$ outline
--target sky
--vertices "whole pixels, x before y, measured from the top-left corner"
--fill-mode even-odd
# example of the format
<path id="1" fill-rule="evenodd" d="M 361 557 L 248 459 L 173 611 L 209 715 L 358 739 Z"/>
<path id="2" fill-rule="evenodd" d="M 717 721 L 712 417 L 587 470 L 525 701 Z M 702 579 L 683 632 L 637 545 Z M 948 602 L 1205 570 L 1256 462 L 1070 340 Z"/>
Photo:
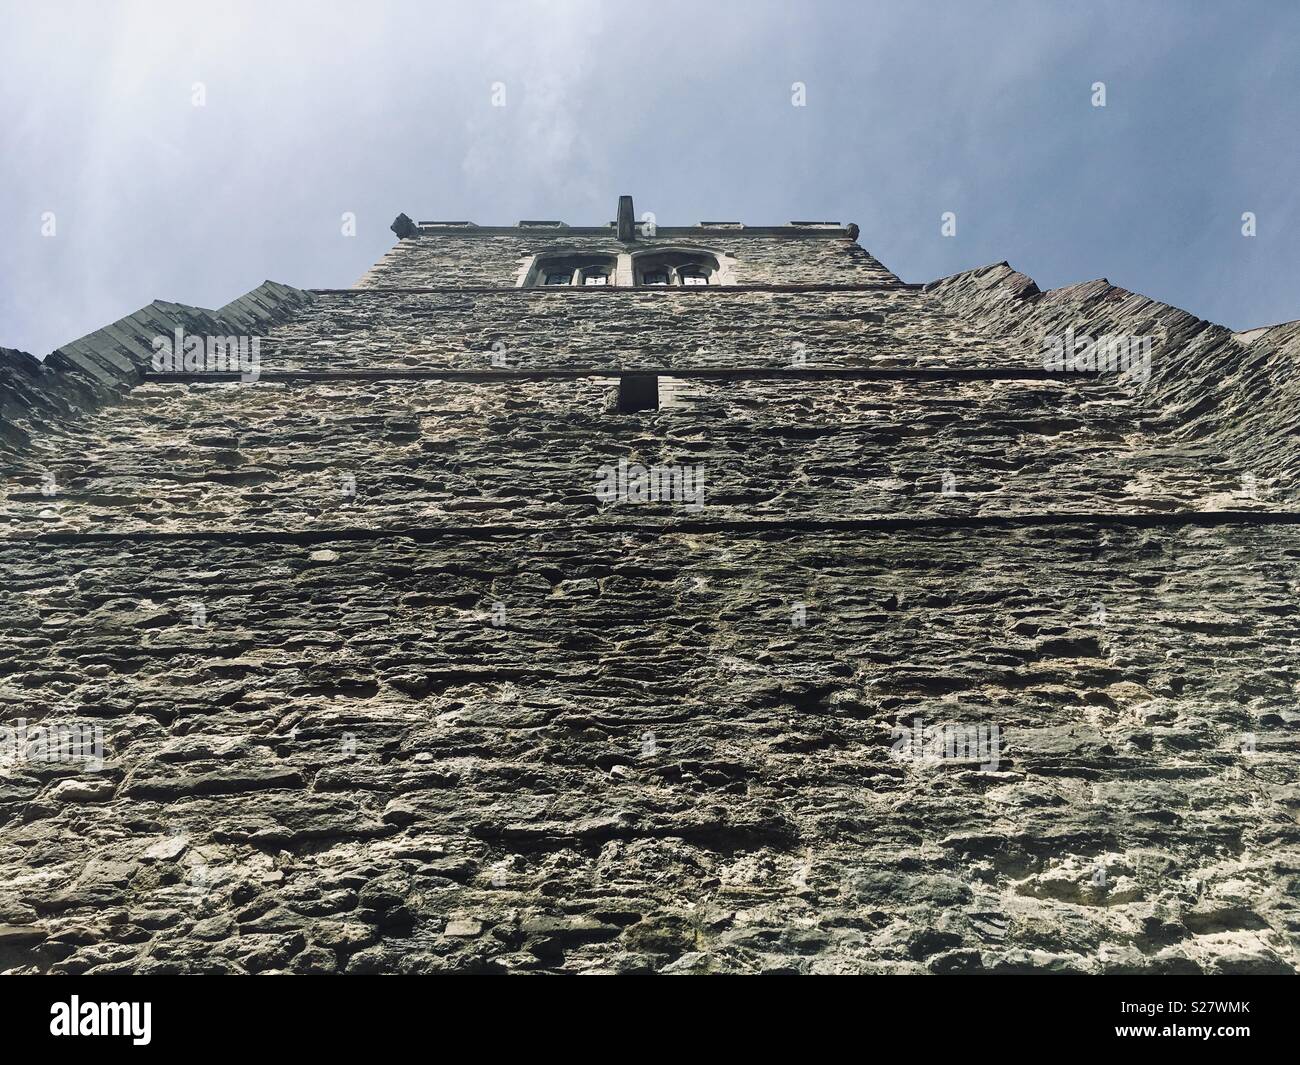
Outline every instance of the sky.
<path id="1" fill-rule="evenodd" d="M 648 4 L 570 0 L 112 2 L 0 2 L 0 344 L 41 354 L 159 299 L 217 308 L 268 278 L 301 287 L 350 286 L 396 240 L 388 227 L 396 215 L 498 224 L 548 217 L 581 226 L 612 221 L 619 193 L 666 226 L 720 219 L 767 225 L 797 219 L 859 223 L 861 244 L 906 281 L 925 281 L 1004 259 L 1046 288 L 1101 277 L 1239 330 L 1300 317 L 1300 3 L 1184 0 L 937 2 L 658 0 Z M 942 235 L 944 212 L 956 214 L 956 234 Z M 1245 212 L 1255 217 L 1255 236 L 1242 234 Z"/>

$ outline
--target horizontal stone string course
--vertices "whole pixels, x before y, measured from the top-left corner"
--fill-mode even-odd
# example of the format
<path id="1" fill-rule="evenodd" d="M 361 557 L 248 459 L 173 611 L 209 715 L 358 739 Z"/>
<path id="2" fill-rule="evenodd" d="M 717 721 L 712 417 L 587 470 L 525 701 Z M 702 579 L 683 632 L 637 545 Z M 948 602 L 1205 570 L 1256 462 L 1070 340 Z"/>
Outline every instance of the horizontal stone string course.
<path id="1" fill-rule="evenodd" d="M 1055 380 L 1070 382 L 1102 376 L 1096 371 L 1064 373 L 1031 366 L 1022 368 L 984 367 L 913 367 L 909 368 L 821 367 L 790 368 L 772 367 L 689 367 L 649 366 L 626 371 L 616 367 L 562 367 L 510 370 L 327 370 L 263 370 L 258 381 L 265 384 L 343 381 L 463 381 L 479 383 L 577 379 L 587 377 L 615 377 L 625 372 L 702 380 L 740 380 L 793 381 L 844 380 L 914 381 L 921 382 Z M 240 381 L 239 373 L 149 372 L 143 378 L 149 382 L 197 384 Z"/>
<path id="2" fill-rule="evenodd" d="M 601 518 L 585 524 L 594 533 L 616 535 L 640 532 L 649 536 L 731 532 L 766 538 L 773 538 L 839 532 L 866 532 L 917 529 L 954 529 L 1060 527 L 1130 528 L 1199 528 L 1292 526 L 1300 524 L 1300 511 L 1198 512 L 1170 513 L 1067 512 L 883 518 L 855 520 L 831 520 L 812 518 L 736 520 L 644 519 L 628 521 Z M 369 528 L 338 527 L 293 531 L 213 531 L 191 530 L 179 534 L 155 532 L 52 532 L 0 541 L 0 552 L 8 545 L 32 542 L 55 545 L 124 541 L 166 543 L 177 539 L 251 544 L 270 542 L 302 545 L 339 541 L 403 539 L 418 543 L 429 543 L 452 539 L 493 540 L 530 536 L 549 527 L 545 524 L 512 525 L 484 523 L 464 526 L 447 525 Z"/>
<path id="3" fill-rule="evenodd" d="M 615 285 L 542 288 L 483 286 L 369 286 L 363 289 L 316 288 L 308 290 L 311 294 L 337 296 L 380 294 L 392 295 L 454 293 L 510 297 L 534 298 L 616 294 L 655 297 L 676 296 L 722 297 L 759 292 L 795 293 L 916 292 L 926 290 L 924 285 L 895 281 L 887 282 L 851 284 L 740 284 L 727 286 L 669 287 L 626 287 Z"/>

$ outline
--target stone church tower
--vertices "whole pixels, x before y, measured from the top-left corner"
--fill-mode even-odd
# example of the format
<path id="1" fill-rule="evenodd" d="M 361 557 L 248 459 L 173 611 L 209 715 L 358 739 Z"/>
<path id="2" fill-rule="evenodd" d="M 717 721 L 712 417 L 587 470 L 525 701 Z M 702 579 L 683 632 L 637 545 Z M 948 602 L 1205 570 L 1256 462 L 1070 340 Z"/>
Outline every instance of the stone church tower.
<path id="1" fill-rule="evenodd" d="M 904 283 L 857 244 L 857 227 L 832 224 L 654 226 L 625 197 L 609 225 L 396 221 L 397 244 L 354 289 L 305 291 L 270 282 L 215 312 L 160 301 L 45 358 L 4 350 L 0 374 L 0 970 L 39 972 L 1291 972 L 1298 962 L 1297 644 L 1296 324 L 1238 335 L 1100 280 L 1044 293 L 1004 263 L 921 286 Z"/>

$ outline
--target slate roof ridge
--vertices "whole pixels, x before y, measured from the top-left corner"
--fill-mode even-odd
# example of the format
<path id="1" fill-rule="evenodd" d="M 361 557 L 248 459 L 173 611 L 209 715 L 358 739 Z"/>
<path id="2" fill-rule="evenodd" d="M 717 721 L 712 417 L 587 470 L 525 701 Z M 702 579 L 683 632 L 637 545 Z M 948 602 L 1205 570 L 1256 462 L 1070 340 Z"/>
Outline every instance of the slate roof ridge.
<path id="1" fill-rule="evenodd" d="M 144 374 L 152 368 L 153 337 L 172 334 L 175 329 L 220 336 L 274 324 L 315 299 L 311 292 L 266 280 L 260 285 L 215 311 L 190 305 L 158 300 L 85 335 L 59 346 L 42 360 L 18 349 L 0 348 L 0 452 L 29 445 L 33 433 L 54 422 L 77 416 L 118 400 L 143 380 Z"/>
<path id="2" fill-rule="evenodd" d="M 1285 322 L 1245 341 L 1224 326 L 1200 318 L 1185 310 L 1116 285 L 1102 278 L 1045 290 L 1004 261 L 951 275 L 924 286 L 952 310 L 983 325 L 995 339 L 1022 345 L 1028 358 L 1036 358 L 1049 338 L 1071 328 L 1077 336 L 1151 339 L 1147 379 L 1131 381 L 1134 398 L 1147 410 L 1147 428 L 1165 433 L 1171 446 L 1206 440 L 1218 448 L 1223 458 L 1244 471 L 1258 467 L 1289 483 L 1300 478 L 1300 443 L 1294 428 L 1294 411 L 1300 408 L 1300 379 L 1293 370 L 1300 353 L 1300 330 Z"/>

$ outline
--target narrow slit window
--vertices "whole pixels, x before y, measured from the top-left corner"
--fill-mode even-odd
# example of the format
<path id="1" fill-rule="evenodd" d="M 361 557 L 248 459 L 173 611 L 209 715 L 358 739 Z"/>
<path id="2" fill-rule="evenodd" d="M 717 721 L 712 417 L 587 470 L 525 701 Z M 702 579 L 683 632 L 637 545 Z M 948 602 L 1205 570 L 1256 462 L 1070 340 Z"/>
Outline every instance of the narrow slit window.
<path id="1" fill-rule="evenodd" d="M 618 408 L 620 412 L 632 412 L 659 408 L 658 376 L 653 374 L 625 374 L 619 377 Z"/>

